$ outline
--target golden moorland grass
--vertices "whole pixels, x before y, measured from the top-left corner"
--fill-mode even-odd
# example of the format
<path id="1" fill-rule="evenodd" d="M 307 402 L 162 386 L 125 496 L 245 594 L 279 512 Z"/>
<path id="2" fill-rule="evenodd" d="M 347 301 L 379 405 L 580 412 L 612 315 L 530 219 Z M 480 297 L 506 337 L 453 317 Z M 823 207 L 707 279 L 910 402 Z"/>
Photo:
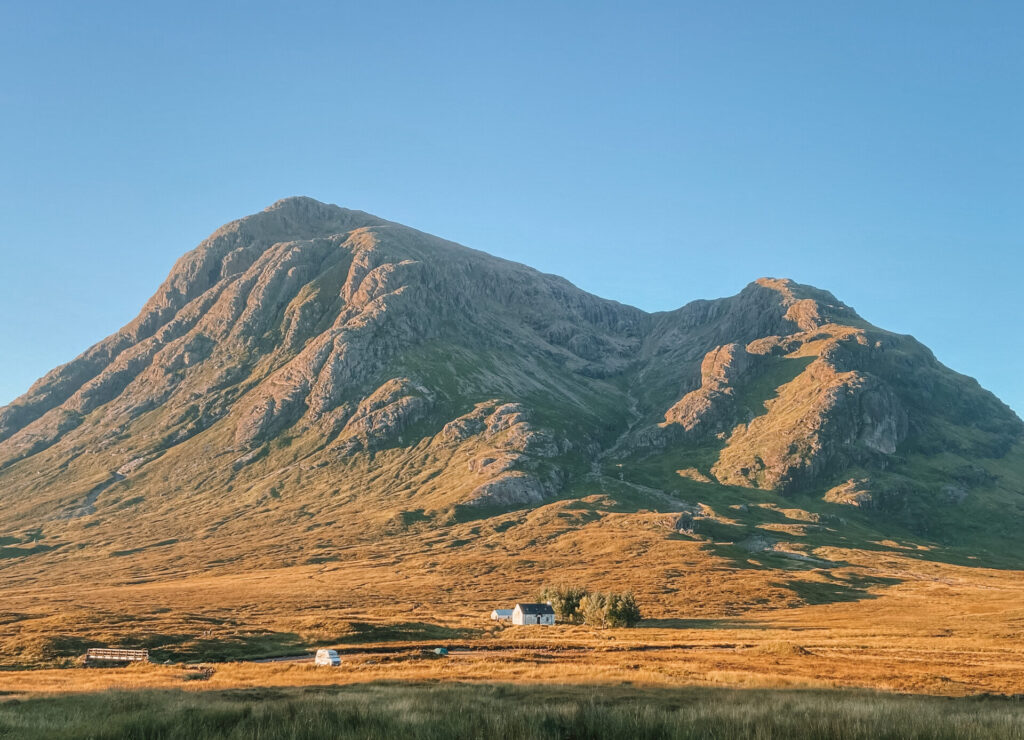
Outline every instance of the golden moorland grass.
<path id="1" fill-rule="evenodd" d="M 647 619 L 638 628 L 598 630 L 582 626 L 500 628 L 486 618 L 491 608 L 531 597 L 539 583 L 529 575 L 499 569 L 489 558 L 418 563 L 366 555 L 345 562 L 91 587 L 64 586 L 7 588 L 0 597 L 0 638 L 7 670 L 0 671 L 0 692 L 7 696 L 144 688 L 224 689 L 366 683 L 379 680 L 589 684 L 664 687 L 678 686 L 856 688 L 935 695 L 1024 694 L 1024 581 L 1020 572 L 964 567 L 871 552 L 819 552 L 847 565 L 829 570 L 735 569 L 695 551 L 693 568 L 682 568 L 670 582 L 663 572 L 633 568 L 634 583 L 618 583 L 606 571 L 563 568 L 564 580 L 602 588 L 628 586 L 635 588 Z M 59 654 L 97 644 L 149 646 L 157 664 L 115 668 L 83 668 Z M 319 646 L 338 647 L 345 658 L 341 669 L 319 669 L 307 664 L 240 662 L 268 655 L 297 655 Z M 789 604 L 777 594 L 783 584 L 815 603 Z M 453 654 L 441 659 L 428 651 L 435 646 L 449 646 Z M 196 663 L 211 669 L 197 673 Z"/>
<path id="2" fill-rule="evenodd" d="M 277 556 L 278 533 L 247 530 L 266 546 L 260 554 L 234 559 L 184 546 L 141 547 L 126 556 L 72 548 L 7 560 L 0 602 L 0 698 L 23 700 L 117 689 L 204 692 L 365 686 L 379 682 L 535 686 L 631 687 L 638 690 L 716 689 L 861 690 L 960 697 L 982 694 L 1024 695 L 1024 573 L 988 567 L 961 555 L 955 563 L 920 541 L 870 540 L 859 530 L 844 530 L 859 546 L 834 547 L 824 535 L 792 536 L 786 550 L 754 551 L 675 528 L 678 513 L 619 503 L 604 496 L 590 496 L 443 526 L 399 531 L 373 542 L 353 544 L 340 534 L 306 561 Z M 603 630 L 560 624 L 553 628 L 501 627 L 487 619 L 491 609 L 534 598 L 543 584 L 581 584 L 598 591 L 634 590 L 646 619 L 637 628 Z M 154 663 L 120 668 L 82 668 L 77 658 L 90 646 L 148 647 Z M 749 514 L 768 525 L 806 527 L 815 517 L 795 504 L 747 495 Z M 337 647 L 344 657 L 342 668 L 315 668 L 307 663 L 254 663 L 255 658 L 303 655 L 318 647 Z M 729 534 L 736 503 L 726 500 L 703 506 L 710 522 Z M 446 659 L 429 652 L 440 645 L 452 650 Z M 209 547 L 238 545 L 231 539 Z"/>
<path id="3" fill-rule="evenodd" d="M 181 568 L 162 559 L 160 547 L 109 558 L 63 556 L 49 564 L 50 580 L 40 578 L 32 556 L 5 570 L 0 607 L 0 738 L 54 738 L 405 737 L 639 737 L 1024 738 L 1024 673 L 1024 573 L 948 562 L 921 543 L 886 540 L 849 548 L 795 544 L 790 551 L 755 552 L 673 530 L 673 512 L 605 509 L 597 498 L 569 501 L 354 546 L 339 542 L 322 562 L 278 564 L 271 555 L 205 567 Z M 533 597 L 545 583 L 581 584 L 602 591 L 633 589 L 646 617 L 636 628 L 600 630 L 585 626 L 501 627 L 489 620 L 490 609 Z M 82 667 L 78 657 L 90 646 L 147 647 L 154 662 L 117 668 Z M 302 655 L 317 647 L 336 647 L 344 658 L 340 668 L 315 667 L 307 661 L 254 662 L 258 657 Z M 774 523 L 802 526 L 804 510 L 765 503 Z M 720 506 L 707 512 L 725 521 L 731 509 Z"/>

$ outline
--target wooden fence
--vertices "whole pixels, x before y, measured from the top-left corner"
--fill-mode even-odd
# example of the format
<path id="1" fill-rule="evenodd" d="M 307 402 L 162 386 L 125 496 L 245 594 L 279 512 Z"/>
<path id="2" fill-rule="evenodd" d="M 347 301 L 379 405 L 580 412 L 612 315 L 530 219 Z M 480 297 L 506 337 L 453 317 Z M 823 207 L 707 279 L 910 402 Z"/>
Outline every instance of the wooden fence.
<path id="1" fill-rule="evenodd" d="M 130 662 L 143 662 L 149 660 L 148 650 L 144 649 L 121 649 L 99 648 L 89 648 L 86 653 L 86 661 L 107 661 Z"/>

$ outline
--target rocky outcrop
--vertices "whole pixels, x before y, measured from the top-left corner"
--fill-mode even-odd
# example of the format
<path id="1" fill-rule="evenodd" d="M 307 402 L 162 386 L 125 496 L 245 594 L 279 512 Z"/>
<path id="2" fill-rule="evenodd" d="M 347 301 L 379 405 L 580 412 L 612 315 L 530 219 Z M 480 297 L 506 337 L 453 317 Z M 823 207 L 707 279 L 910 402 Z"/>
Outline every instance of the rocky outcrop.
<path id="1" fill-rule="evenodd" d="M 520 472 L 512 472 L 502 475 L 496 479 L 483 484 L 473 491 L 466 504 L 472 506 L 510 507 L 542 503 L 547 496 L 544 486 L 535 478 L 528 474 Z"/>
<path id="2" fill-rule="evenodd" d="M 722 483 L 784 491 L 808 485 L 828 473 L 851 465 L 874 462 L 884 464 L 882 458 L 893 454 L 908 432 L 908 416 L 899 398 L 887 384 L 875 377 L 855 372 L 840 373 L 819 358 L 795 380 L 781 387 L 778 396 L 766 402 L 767 412 L 733 431 L 712 470 L 716 478 Z"/>
<path id="3" fill-rule="evenodd" d="M 364 449 L 375 449 L 389 443 L 398 444 L 402 442 L 401 433 L 426 415 L 433 401 L 433 394 L 426 388 L 405 378 L 397 378 L 387 382 L 360 403 L 339 436 L 343 440 L 359 438 Z"/>
<path id="4" fill-rule="evenodd" d="M 870 508 L 874 506 L 875 498 L 870 491 L 868 481 L 864 479 L 850 479 L 828 490 L 823 497 L 826 502 L 847 505 L 862 508 Z"/>
<path id="5" fill-rule="evenodd" d="M 752 373 L 759 355 L 750 355 L 743 346 L 734 343 L 712 349 L 704 358 L 701 365 L 701 387 L 687 394 L 665 413 L 665 420 L 661 426 L 678 425 L 687 433 L 696 436 L 706 436 L 730 429 L 735 424 L 738 411 L 736 400 L 736 386 Z"/>

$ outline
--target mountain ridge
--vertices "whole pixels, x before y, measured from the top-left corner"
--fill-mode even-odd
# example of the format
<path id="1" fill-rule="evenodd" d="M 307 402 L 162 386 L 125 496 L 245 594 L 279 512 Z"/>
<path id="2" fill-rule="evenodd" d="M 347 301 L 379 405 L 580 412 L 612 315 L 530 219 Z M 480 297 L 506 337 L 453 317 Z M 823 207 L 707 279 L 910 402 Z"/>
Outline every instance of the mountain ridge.
<path id="1" fill-rule="evenodd" d="M 944 547 L 1004 550 L 1021 518 L 1024 423 L 975 381 L 943 367 L 916 339 L 875 328 L 829 292 L 783 279 L 761 277 L 732 297 L 693 301 L 673 311 L 651 312 L 591 295 L 566 280 L 366 214 L 295 196 L 225 225 L 183 256 L 133 322 L 46 375 L 0 413 L 0 536 L 53 540 L 55 548 L 28 559 L 41 567 L 83 545 L 87 554 L 122 541 L 115 525 L 126 518 L 157 523 L 178 563 L 204 561 L 195 548 L 245 520 L 297 535 L 284 551 L 306 553 L 302 528 L 330 526 L 337 543 L 367 541 L 595 495 L 634 501 L 681 515 L 685 534 L 711 543 L 764 542 L 763 524 L 750 511 L 728 516 L 713 503 L 764 492 L 780 501 L 800 499 L 814 515 L 856 520 L 859 530 L 929 539 Z M 240 544 L 238 556 L 258 557 L 253 545 Z M 847 536 L 834 526 L 834 543 Z"/>

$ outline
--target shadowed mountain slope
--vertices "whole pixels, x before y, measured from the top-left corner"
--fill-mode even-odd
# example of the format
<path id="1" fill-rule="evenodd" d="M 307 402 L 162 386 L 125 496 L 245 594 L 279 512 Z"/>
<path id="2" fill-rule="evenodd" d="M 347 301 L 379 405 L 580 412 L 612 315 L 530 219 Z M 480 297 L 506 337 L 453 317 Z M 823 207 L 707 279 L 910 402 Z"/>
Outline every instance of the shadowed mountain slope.
<path id="1" fill-rule="evenodd" d="M 790 550 L 903 536 L 1000 562 L 1019 541 L 1024 515 L 1024 424 L 978 383 L 943 366 L 916 340 L 873 327 L 828 292 L 778 279 L 759 279 L 731 298 L 695 301 L 675 311 L 651 314 L 588 294 L 561 279 L 372 216 L 303 198 L 291 198 L 221 228 L 182 259 L 132 323 L 39 380 L 26 394 L 0 410 L 0 541 L 10 545 L 0 565 L 47 569 L 52 562 L 144 556 L 169 568 L 316 556 L 356 543 L 418 532 L 437 532 L 514 509 L 542 508 L 557 500 L 607 496 L 611 506 L 672 513 L 672 533 L 753 552 Z M 802 510 L 813 527 L 769 527 L 767 511 Z M 459 545 L 473 548 L 473 530 Z"/>

